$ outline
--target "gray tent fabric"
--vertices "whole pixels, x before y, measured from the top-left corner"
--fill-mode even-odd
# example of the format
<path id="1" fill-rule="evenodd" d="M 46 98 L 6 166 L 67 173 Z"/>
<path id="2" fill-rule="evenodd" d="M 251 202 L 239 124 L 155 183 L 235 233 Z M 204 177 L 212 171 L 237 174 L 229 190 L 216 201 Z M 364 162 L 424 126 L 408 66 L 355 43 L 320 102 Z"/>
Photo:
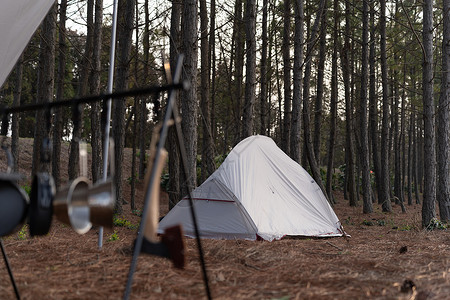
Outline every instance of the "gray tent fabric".
<path id="1" fill-rule="evenodd" d="M 32 36 L 48 12 L 50 8 L 55 2 L 54 0 L 2 0 L 3 7 L 0 11 L 0 36 L 1 40 L 0 47 L 0 88 L 3 84 Z"/>
<path id="2" fill-rule="evenodd" d="M 288 236 L 309 236 L 320 237 L 341 236 L 345 234 L 339 220 L 317 184 L 307 172 L 280 149 L 271 138 L 259 135 L 246 138 L 234 147 L 220 167 L 202 184 L 192 192 L 194 207 L 198 221 L 200 236 L 204 238 L 231 239 L 244 239 L 253 240 L 260 238 L 270 241 Z M 163 232 L 165 228 L 178 224 L 182 224 L 185 235 L 193 237 L 194 233 L 190 211 L 189 202 L 185 196 L 159 223 L 159 233 Z"/>

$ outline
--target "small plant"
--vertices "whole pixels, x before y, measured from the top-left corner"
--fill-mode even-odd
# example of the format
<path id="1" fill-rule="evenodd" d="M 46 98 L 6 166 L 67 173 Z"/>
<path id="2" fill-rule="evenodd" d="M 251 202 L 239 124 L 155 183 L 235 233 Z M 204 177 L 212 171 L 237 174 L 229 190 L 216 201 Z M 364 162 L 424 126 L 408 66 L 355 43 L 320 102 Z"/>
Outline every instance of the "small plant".
<path id="1" fill-rule="evenodd" d="M 20 240 L 24 240 L 27 239 L 27 234 L 28 226 L 26 223 L 22 228 L 17 234 L 17 238 Z"/>
<path id="2" fill-rule="evenodd" d="M 425 228 L 428 230 L 435 230 L 433 229 L 445 230 L 450 227 L 449 226 L 449 225 L 442 222 L 436 218 L 432 218 L 434 219 L 431 219 L 429 225 Z"/>
<path id="3" fill-rule="evenodd" d="M 31 193 L 31 186 L 27 185 L 23 185 L 25 186 L 22 186 L 22 188 L 28 195 L 29 197 Z"/>
<path id="4" fill-rule="evenodd" d="M 137 225 L 133 224 L 129 221 L 124 218 L 116 216 L 114 216 L 113 219 L 113 225 L 116 226 L 121 227 L 125 227 L 129 229 L 136 229 L 137 227 Z"/>
<path id="5" fill-rule="evenodd" d="M 368 226 L 372 226 L 375 224 L 371 221 L 365 220 L 363 220 L 362 224 Z"/>
<path id="6" fill-rule="evenodd" d="M 411 231 L 413 228 L 413 226 L 406 224 L 400 227 L 399 228 L 400 231 Z"/>
<path id="7" fill-rule="evenodd" d="M 110 242 L 114 241 L 119 240 L 119 235 L 118 237 L 117 231 L 115 231 L 109 236 L 108 241 Z"/>
<path id="8" fill-rule="evenodd" d="M 142 216 L 142 210 L 138 209 L 134 209 L 133 211 L 132 209 L 132 213 L 137 216 L 140 217 Z"/>

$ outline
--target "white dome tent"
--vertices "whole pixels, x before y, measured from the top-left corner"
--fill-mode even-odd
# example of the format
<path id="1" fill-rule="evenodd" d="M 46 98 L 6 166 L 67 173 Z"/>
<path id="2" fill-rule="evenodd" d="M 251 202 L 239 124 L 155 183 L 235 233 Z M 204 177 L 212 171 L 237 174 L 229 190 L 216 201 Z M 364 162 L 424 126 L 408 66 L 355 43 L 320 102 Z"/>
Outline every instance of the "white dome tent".
<path id="1" fill-rule="evenodd" d="M 192 192 L 193 201 L 201 238 L 232 239 L 240 239 L 255 240 L 259 238 L 270 241 L 288 236 L 332 237 L 345 235 L 340 222 L 318 185 L 308 173 L 298 164 L 286 155 L 275 143 L 270 137 L 258 135 L 246 138 L 233 148 L 221 166 L 202 184 Z M 165 228 L 178 224 L 182 224 L 185 235 L 195 237 L 188 198 L 184 197 L 159 223 L 159 232 L 163 232 Z"/>

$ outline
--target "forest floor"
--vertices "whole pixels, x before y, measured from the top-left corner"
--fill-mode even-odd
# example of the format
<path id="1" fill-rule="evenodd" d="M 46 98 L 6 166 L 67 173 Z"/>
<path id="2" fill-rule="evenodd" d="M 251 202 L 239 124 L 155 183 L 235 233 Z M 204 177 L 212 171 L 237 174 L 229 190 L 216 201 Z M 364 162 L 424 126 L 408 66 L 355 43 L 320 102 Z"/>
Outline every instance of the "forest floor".
<path id="1" fill-rule="evenodd" d="M 335 194 L 338 202 L 334 209 L 350 238 L 304 239 L 289 238 L 278 241 L 202 240 L 202 244 L 212 299 L 450 299 L 450 230 L 421 231 L 421 205 L 407 206 L 407 213 L 402 213 L 399 206 L 394 205 L 392 213 L 383 213 L 378 205 L 374 204 L 374 214 L 362 215 L 362 207 L 349 207 L 340 192 Z M 115 227 L 111 230 L 105 230 L 103 247 L 100 251 L 97 246 L 98 229 L 94 228 L 84 235 L 80 235 L 54 218 L 50 232 L 45 236 L 31 238 L 25 229 L 3 238 L 5 247 L 22 299 L 122 299 L 130 266 L 132 245 L 137 233 L 135 226 Z M 139 255 L 130 299 L 207 299 L 195 239 L 186 239 L 186 265 L 183 270 L 175 269 L 169 260 L 147 255 Z M 15 299 L 14 292 L 3 260 L 0 264 L 0 299 Z M 19 163 L 22 174 L 29 176 L 32 149 L 31 140 L 21 139 L 21 159 Z M 124 205 L 122 219 L 136 226 L 141 219 L 131 212 L 129 205 Z M 143 184 L 138 184 L 136 199 L 138 208 L 143 206 Z M 130 171 L 131 149 L 126 149 L 124 162 L 125 174 Z M 161 213 L 168 211 L 167 196 L 162 192 Z M 130 195 L 130 185 L 124 180 L 125 194 Z M 63 162 L 67 159 L 68 149 L 63 149 Z M 0 160 L 0 169 L 5 170 L 3 156 Z M 61 171 L 67 175 L 67 168 Z"/>

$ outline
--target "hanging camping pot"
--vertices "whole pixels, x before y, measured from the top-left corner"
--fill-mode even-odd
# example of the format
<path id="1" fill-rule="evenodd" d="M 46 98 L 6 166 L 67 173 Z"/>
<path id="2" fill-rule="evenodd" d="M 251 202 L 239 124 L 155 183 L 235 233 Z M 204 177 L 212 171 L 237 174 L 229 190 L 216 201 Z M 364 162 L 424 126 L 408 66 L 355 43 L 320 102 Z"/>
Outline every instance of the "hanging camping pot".
<path id="1" fill-rule="evenodd" d="M 93 224 L 109 228 L 113 228 L 113 213 L 115 198 L 115 192 L 111 179 L 101 183 L 96 184 L 89 188 L 88 195 L 88 203 L 90 211 L 90 220 Z"/>
<path id="2" fill-rule="evenodd" d="M 55 184 L 52 176 L 46 172 L 40 172 L 35 174 L 33 178 L 30 199 L 30 209 L 29 214 L 30 236 L 44 235 L 47 234 L 50 228 L 53 214 L 53 201 L 55 193 Z M 49 164 L 51 160 L 51 156 L 52 146 L 49 138 L 44 138 L 41 151 L 41 164 Z"/>
<path id="3" fill-rule="evenodd" d="M 10 234 L 19 229 L 26 219 L 28 208 L 29 198 L 25 191 L 14 182 L 21 177 L 8 174 L 0 174 L 0 237 Z"/>
<path id="4" fill-rule="evenodd" d="M 90 211 L 88 201 L 89 180 L 84 177 L 78 177 L 67 187 L 57 192 L 54 201 L 54 212 L 57 218 L 62 222 L 71 226 L 78 234 L 83 234 L 90 230 L 92 224 L 90 221 Z"/>
<path id="5" fill-rule="evenodd" d="M 7 173 L 1 173 L 0 176 L 0 237 L 10 234 L 19 229 L 21 224 L 25 221 L 27 215 L 29 199 L 25 191 L 16 184 L 17 181 L 21 179 L 21 175 L 11 173 L 12 168 L 13 170 L 14 161 L 11 153 L 6 145 L 4 145 L 4 139 L 2 145 L 2 149 L 6 152 L 7 160 Z"/>
<path id="6" fill-rule="evenodd" d="M 55 193 L 55 184 L 52 176 L 47 173 L 36 173 L 33 179 L 30 197 L 30 206 L 29 217 L 30 235 L 33 236 L 43 235 L 47 234 L 50 228 L 53 214 L 53 201 Z"/>

